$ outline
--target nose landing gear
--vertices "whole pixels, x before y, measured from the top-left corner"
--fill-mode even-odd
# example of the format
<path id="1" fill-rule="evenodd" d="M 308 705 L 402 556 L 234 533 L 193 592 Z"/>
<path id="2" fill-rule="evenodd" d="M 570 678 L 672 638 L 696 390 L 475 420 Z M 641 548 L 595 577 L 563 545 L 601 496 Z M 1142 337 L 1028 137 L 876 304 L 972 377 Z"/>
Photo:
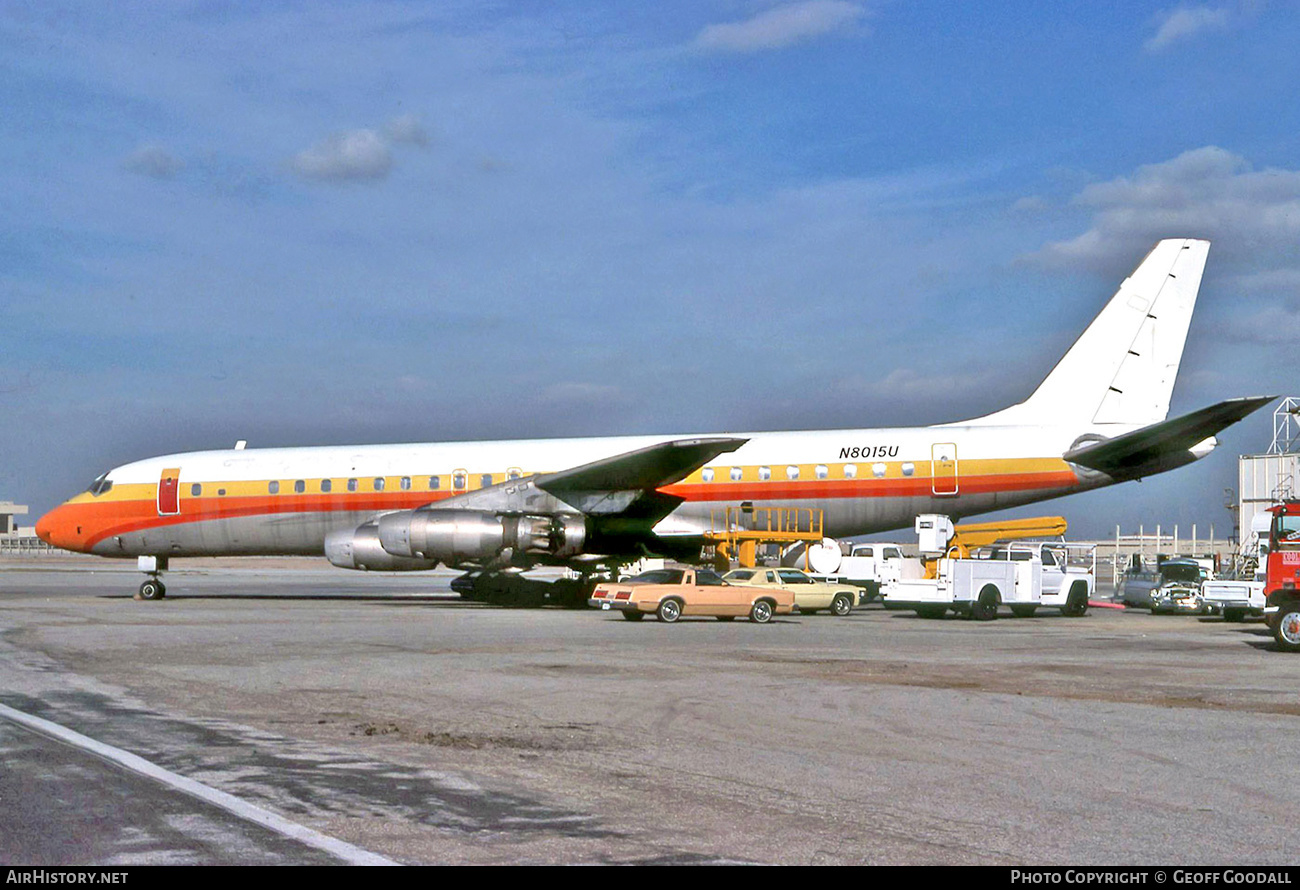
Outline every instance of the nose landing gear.
<path id="1" fill-rule="evenodd" d="M 166 596 L 166 588 L 161 579 L 161 575 L 168 567 L 167 557 L 147 556 L 139 556 L 138 561 L 138 568 L 149 576 L 140 586 L 135 598 L 139 600 L 160 600 Z"/>

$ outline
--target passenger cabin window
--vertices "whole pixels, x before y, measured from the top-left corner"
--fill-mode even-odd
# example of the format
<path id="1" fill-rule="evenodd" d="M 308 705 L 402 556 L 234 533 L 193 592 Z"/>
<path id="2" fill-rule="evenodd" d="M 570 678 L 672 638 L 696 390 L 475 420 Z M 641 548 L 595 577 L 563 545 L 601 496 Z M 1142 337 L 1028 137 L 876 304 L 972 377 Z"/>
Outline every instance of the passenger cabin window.
<path id="1" fill-rule="evenodd" d="M 844 465 L 843 473 L 845 478 L 850 479 L 856 478 L 857 472 L 857 467 L 853 464 Z"/>
<path id="2" fill-rule="evenodd" d="M 759 477 L 761 481 L 767 481 L 771 479 L 771 471 L 770 467 L 762 466 L 759 469 Z"/>
<path id="3" fill-rule="evenodd" d="M 906 462 L 902 464 L 902 474 L 909 477 L 913 475 L 915 470 L 914 464 L 910 462 Z"/>
<path id="4" fill-rule="evenodd" d="M 278 494 L 280 487 L 279 481 L 272 481 L 268 483 L 268 492 L 271 494 Z"/>
<path id="5" fill-rule="evenodd" d="M 358 491 L 358 479 L 354 478 L 349 478 L 347 481 L 347 491 L 352 492 Z"/>
<path id="6" fill-rule="evenodd" d="M 795 480 L 799 478 L 800 471 L 798 466 L 791 465 L 786 468 L 786 474 L 788 479 Z"/>
<path id="7" fill-rule="evenodd" d="M 329 479 L 322 479 L 320 485 L 320 491 L 324 493 L 328 493 L 332 491 L 332 481 Z"/>
<path id="8" fill-rule="evenodd" d="M 482 474 L 480 478 L 480 487 L 483 488 L 490 487 L 493 483 L 493 478 L 491 474 Z"/>
<path id="9" fill-rule="evenodd" d="M 702 586 L 723 586 L 727 583 L 717 574 L 710 570 L 697 570 L 696 575 L 696 584 Z"/>
<path id="10" fill-rule="evenodd" d="M 777 570 L 781 580 L 788 584 L 814 584 L 813 580 L 801 572 L 789 570 Z"/>
<path id="11" fill-rule="evenodd" d="M 827 465 L 817 465 L 815 468 L 815 474 L 817 479 L 827 479 L 829 472 Z"/>
<path id="12" fill-rule="evenodd" d="M 466 488 L 467 484 L 467 473 L 460 471 L 456 471 L 452 477 L 453 489 L 458 490 L 462 490 Z"/>
<path id="13" fill-rule="evenodd" d="M 428 482 L 428 490 L 436 490 L 440 488 L 440 476 L 430 476 Z"/>
<path id="14" fill-rule="evenodd" d="M 522 477 L 522 471 L 518 468 L 510 468 L 507 472 L 507 478 L 511 480 L 516 480 Z"/>
<path id="15" fill-rule="evenodd" d="M 892 547 L 888 547 L 883 550 L 882 556 L 887 559 L 892 558 L 901 558 L 901 552 L 896 548 Z"/>
<path id="16" fill-rule="evenodd" d="M 220 496 L 225 496 L 226 494 L 226 489 L 222 488 L 217 490 L 217 495 Z"/>
<path id="17" fill-rule="evenodd" d="M 715 474 L 713 468 L 705 468 L 702 472 L 701 477 L 703 482 L 708 483 L 713 481 Z"/>
<path id="18" fill-rule="evenodd" d="M 385 487 L 385 477 L 374 477 L 373 484 L 375 492 L 383 491 Z"/>
<path id="19" fill-rule="evenodd" d="M 194 483 L 191 487 L 191 495 L 194 497 L 200 497 L 202 490 L 202 485 L 198 483 Z"/>
<path id="20" fill-rule="evenodd" d="M 305 480 L 296 480 L 294 483 L 294 489 L 295 493 L 301 494 L 305 492 L 306 485 Z"/>
<path id="21" fill-rule="evenodd" d="M 875 463 L 872 467 L 872 472 L 874 477 L 881 478 L 886 475 L 887 467 L 885 463 Z"/>
<path id="22" fill-rule="evenodd" d="M 743 469 L 740 467 L 731 467 L 729 476 L 732 481 L 741 481 L 743 477 Z"/>
<path id="23" fill-rule="evenodd" d="M 410 476 L 403 476 L 400 480 L 400 488 L 404 491 L 409 491 L 412 487 L 412 482 Z"/>

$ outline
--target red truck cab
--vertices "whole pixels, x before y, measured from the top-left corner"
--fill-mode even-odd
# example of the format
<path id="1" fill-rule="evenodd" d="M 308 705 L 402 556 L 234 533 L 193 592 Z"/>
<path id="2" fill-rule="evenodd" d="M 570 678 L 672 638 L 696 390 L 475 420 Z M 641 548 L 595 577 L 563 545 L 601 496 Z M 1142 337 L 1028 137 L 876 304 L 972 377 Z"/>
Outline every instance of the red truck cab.
<path id="1" fill-rule="evenodd" d="M 1300 652 L 1300 500 L 1288 500 L 1269 508 L 1273 515 L 1270 529 L 1265 582 L 1266 602 L 1265 615 L 1280 650 L 1290 652 Z"/>

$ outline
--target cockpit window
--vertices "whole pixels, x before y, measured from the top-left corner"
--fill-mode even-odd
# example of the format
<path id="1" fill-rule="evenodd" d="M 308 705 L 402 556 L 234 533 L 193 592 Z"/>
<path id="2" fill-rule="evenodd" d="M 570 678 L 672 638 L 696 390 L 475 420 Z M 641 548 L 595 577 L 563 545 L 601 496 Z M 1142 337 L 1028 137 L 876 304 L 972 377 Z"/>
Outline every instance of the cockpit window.
<path id="1" fill-rule="evenodd" d="M 105 473 L 95 479 L 91 484 L 87 490 L 93 496 L 97 497 L 111 490 L 113 485 L 112 481 L 108 479 L 108 473 Z"/>

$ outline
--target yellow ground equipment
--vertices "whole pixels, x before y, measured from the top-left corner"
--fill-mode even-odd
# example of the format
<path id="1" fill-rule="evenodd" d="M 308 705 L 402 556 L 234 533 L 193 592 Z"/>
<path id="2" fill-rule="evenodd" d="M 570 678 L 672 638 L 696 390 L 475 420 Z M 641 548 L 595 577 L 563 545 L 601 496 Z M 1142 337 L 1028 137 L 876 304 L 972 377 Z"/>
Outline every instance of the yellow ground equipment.
<path id="1" fill-rule="evenodd" d="M 802 541 L 810 545 L 821 541 L 824 536 L 823 510 L 813 508 L 789 507 L 766 507 L 750 508 L 729 506 L 723 509 L 711 511 L 710 530 L 705 536 L 707 542 L 714 546 L 719 556 L 719 561 L 736 556 L 741 566 L 750 567 L 756 566 L 757 548 L 759 544 L 774 544 L 787 545 Z"/>
<path id="2" fill-rule="evenodd" d="M 1058 516 L 1049 516 L 1015 520 L 1005 520 L 955 525 L 943 556 L 957 558 L 969 558 L 973 550 L 999 542 L 1030 539 L 1046 539 L 1062 537 L 1068 528 L 1066 518 Z M 937 576 L 938 558 L 927 558 L 923 553 L 924 578 L 933 578 Z"/>

